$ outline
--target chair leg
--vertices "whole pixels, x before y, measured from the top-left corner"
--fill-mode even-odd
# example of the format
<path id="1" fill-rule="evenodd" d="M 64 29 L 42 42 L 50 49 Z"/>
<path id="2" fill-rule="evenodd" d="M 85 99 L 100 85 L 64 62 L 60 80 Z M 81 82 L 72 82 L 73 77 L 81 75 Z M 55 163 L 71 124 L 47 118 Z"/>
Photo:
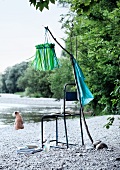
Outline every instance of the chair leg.
<path id="1" fill-rule="evenodd" d="M 41 120 L 41 143 L 43 149 L 43 117 Z"/>
<path id="2" fill-rule="evenodd" d="M 43 134 L 43 130 L 44 126 L 43 128 L 44 124 L 44 118 L 48 118 L 43 116 L 41 120 L 41 141 L 42 149 L 44 147 Z M 50 116 L 56 119 L 56 140 L 52 140 L 55 141 L 56 141 L 56 145 L 57 147 L 59 142 L 58 139 L 58 118 L 59 117 L 55 116 L 56 117 Z M 65 114 L 64 116 L 64 125 L 65 131 L 66 143 L 68 149 L 69 147 L 68 140 L 67 131 L 66 118 Z M 61 143 L 61 142 L 60 141 L 60 143 Z"/>
<path id="3" fill-rule="evenodd" d="M 58 118 L 56 116 L 56 147 L 58 144 Z"/>
<path id="4" fill-rule="evenodd" d="M 64 114 L 64 120 L 65 132 L 66 142 L 67 148 L 69 148 L 68 141 L 67 130 L 66 119 Z"/>

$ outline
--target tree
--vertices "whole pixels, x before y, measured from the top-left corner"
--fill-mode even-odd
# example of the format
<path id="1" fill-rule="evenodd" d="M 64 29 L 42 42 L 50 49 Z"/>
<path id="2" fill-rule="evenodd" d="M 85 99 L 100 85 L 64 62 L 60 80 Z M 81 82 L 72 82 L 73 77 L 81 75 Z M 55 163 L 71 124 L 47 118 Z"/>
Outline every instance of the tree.
<path id="1" fill-rule="evenodd" d="M 93 1 L 89 0 L 83 0 L 85 1 L 81 0 L 58 0 L 59 4 L 62 4 L 64 8 L 65 7 L 69 4 L 69 5 L 72 11 L 75 11 L 80 14 L 89 10 L 91 6 L 100 1 L 101 0 L 91 0 Z M 58 1 L 56 0 L 29 0 L 30 4 L 30 5 L 34 5 L 34 7 L 42 12 L 44 8 L 45 9 L 46 7 L 46 9 L 50 9 L 49 8 L 50 3 L 56 4 L 54 3 Z"/>
<path id="2" fill-rule="evenodd" d="M 36 9 L 38 9 L 42 12 L 44 8 L 49 9 L 49 4 L 51 3 L 55 4 L 55 1 L 57 0 L 29 0 L 30 4 L 30 5 L 34 5 Z"/>
<path id="3" fill-rule="evenodd" d="M 0 74 L 0 92 L 2 92 L 2 88 L 3 84 L 2 79 L 2 74 Z"/>
<path id="4" fill-rule="evenodd" d="M 26 62 L 22 62 L 22 63 L 14 65 L 13 67 L 9 67 L 6 69 L 4 74 L 2 74 L 2 81 L 1 79 L 2 83 L 2 92 L 9 93 L 13 93 L 21 91 L 23 89 L 17 88 L 17 81 L 20 76 L 24 76 L 23 75 L 25 71 L 28 66 L 28 63 Z"/>
<path id="5" fill-rule="evenodd" d="M 37 71 L 30 65 L 32 64 L 30 64 L 24 75 L 24 76 L 19 77 L 18 81 L 17 82 L 17 87 L 22 88 L 24 89 L 25 93 L 25 95 L 32 97 L 34 96 L 35 97 L 52 97 L 52 93 L 50 89 L 50 82 L 49 84 L 48 79 L 49 75 L 50 77 L 51 71 L 41 71 L 37 70 Z"/>
<path id="6" fill-rule="evenodd" d="M 63 92 L 64 86 L 66 83 L 70 83 L 74 82 L 74 79 L 72 71 L 72 66 L 70 62 L 70 59 L 66 58 L 61 58 L 60 61 L 60 68 L 56 69 L 54 70 L 56 71 L 53 71 L 49 78 L 49 81 L 51 85 L 50 86 L 52 93 L 53 93 L 53 97 L 59 99 L 63 98 L 64 93 Z"/>
<path id="7" fill-rule="evenodd" d="M 119 1 L 115 1 L 111 0 L 107 1 L 103 0 L 98 1 L 92 4 L 89 3 L 89 8 L 86 10 L 82 10 L 85 12 L 80 12 L 83 7 L 80 5 L 82 1 L 68 1 L 71 5 L 71 10 L 69 14 L 67 14 L 68 18 L 62 18 L 63 26 L 66 30 L 67 37 L 66 41 L 66 45 L 67 49 L 71 49 L 70 45 L 72 40 L 72 52 L 75 56 L 76 52 L 75 45 L 75 40 L 77 36 L 77 51 L 78 57 L 77 59 L 84 73 L 89 87 L 93 93 L 95 98 L 92 103 L 95 111 L 99 113 L 101 111 L 108 114 L 112 113 L 113 114 L 119 114 L 120 106 L 120 98 L 119 94 L 120 84 L 119 76 L 120 60 L 120 29 L 119 30 L 120 24 L 120 5 Z M 71 35 L 73 36 L 71 39 Z M 77 7 L 76 5 L 77 2 Z M 71 23 L 72 20 L 72 25 Z"/>

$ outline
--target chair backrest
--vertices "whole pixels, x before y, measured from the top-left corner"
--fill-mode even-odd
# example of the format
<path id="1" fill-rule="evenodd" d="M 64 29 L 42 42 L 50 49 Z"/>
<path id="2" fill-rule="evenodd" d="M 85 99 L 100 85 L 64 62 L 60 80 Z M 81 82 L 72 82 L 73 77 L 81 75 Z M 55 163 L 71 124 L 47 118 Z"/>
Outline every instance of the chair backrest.
<path id="1" fill-rule="evenodd" d="M 63 113 L 65 117 L 65 115 L 69 113 L 68 112 L 66 113 L 66 102 L 69 101 L 78 101 L 78 95 L 77 90 L 75 91 L 71 91 L 66 88 L 69 86 L 76 86 L 76 84 L 74 83 L 67 83 L 66 85 L 65 83 L 64 90 L 64 94 L 63 107 L 61 107 L 61 113 Z"/>
<path id="2" fill-rule="evenodd" d="M 67 101 L 77 101 L 78 100 L 78 96 L 77 92 L 66 92 L 66 98 L 65 96 L 66 100 Z"/>
<path id="3" fill-rule="evenodd" d="M 64 100 L 67 101 L 77 101 L 78 99 L 78 95 L 77 91 L 71 91 L 73 92 L 67 91 L 67 86 L 74 86 L 77 84 L 73 83 L 67 83 L 66 85 L 65 83 L 64 90 Z"/>

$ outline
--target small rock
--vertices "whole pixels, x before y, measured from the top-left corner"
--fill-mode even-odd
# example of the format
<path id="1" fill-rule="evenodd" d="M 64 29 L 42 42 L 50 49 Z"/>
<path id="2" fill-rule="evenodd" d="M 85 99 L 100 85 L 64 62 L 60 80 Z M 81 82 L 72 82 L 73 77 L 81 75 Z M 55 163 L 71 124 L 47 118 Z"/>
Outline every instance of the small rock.
<path id="1" fill-rule="evenodd" d="M 101 141 L 97 141 L 93 143 L 94 148 L 96 148 L 96 147 L 100 142 L 101 144 Z"/>
<path id="2" fill-rule="evenodd" d="M 96 166 L 96 162 L 95 164 L 93 161 L 92 166 Z"/>
<path id="3" fill-rule="evenodd" d="M 79 156 L 82 157 L 84 155 L 80 153 Z"/>
<path id="4" fill-rule="evenodd" d="M 108 147 L 105 143 L 101 142 L 96 146 L 96 148 L 97 150 L 105 148 L 109 148 Z"/>
<path id="5" fill-rule="evenodd" d="M 120 157 L 119 157 L 115 159 L 117 160 L 115 161 L 120 161 Z"/>

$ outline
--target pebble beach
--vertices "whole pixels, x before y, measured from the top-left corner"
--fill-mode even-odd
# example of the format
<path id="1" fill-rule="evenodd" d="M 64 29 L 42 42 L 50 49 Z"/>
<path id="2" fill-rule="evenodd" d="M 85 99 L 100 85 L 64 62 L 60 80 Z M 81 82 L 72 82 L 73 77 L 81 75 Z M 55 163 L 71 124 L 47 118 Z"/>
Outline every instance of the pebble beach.
<path id="1" fill-rule="evenodd" d="M 0 169 L 5 170 L 39 170 L 37 169 L 44 170 L 68 170 L 66 169 L 73 170 L 119 170 L 120 168 L 120 120 L 117 120 L 119 116 L 115 115 L 115 120 L 112 126 L 107 130 L 104 126 L 107 122 L 107 118 L 110 116 L 97 116 L 86 119 L 87 124 L 91 135 L 94 141 L 100 140 L 108 145 L 108 149 L 104 148 L 104 149 L 97 150 L 93 148 L 87 134 L 83 123 L 84 146 L 82 146 L 80 129 L 79 124 L 79 118 L 67 119 L 68 135 L 70 143 L 76 144 L 77 145 L 72 145 L 68 148 L 61 149 L 52 147 L 48 152 L 43 151 L 32 154 L 28 153 L 20 154 L 17 153 L 18 147 L 27 145 L 28 144 L 35 144 L 41 148 L 41 122 L 35 123 L 28 123 L 24 122 L 25 128 L 20 130 L 15 130 L 13 125 L 9 125 L 0 129 Z M 50 122 L 44 121 L 44 136 L 45 140 L 49 135 L 52 140 L 55 136 L 55 121 L 48 121 Z M 64 142 L 65 140 L 63 121 L 64 120 L 60 119 L 58 125 L 59 132 L 58 134 L 59 140 Z M 49 144 L 54 145 L 54 144 L 51 143 Z"/>

